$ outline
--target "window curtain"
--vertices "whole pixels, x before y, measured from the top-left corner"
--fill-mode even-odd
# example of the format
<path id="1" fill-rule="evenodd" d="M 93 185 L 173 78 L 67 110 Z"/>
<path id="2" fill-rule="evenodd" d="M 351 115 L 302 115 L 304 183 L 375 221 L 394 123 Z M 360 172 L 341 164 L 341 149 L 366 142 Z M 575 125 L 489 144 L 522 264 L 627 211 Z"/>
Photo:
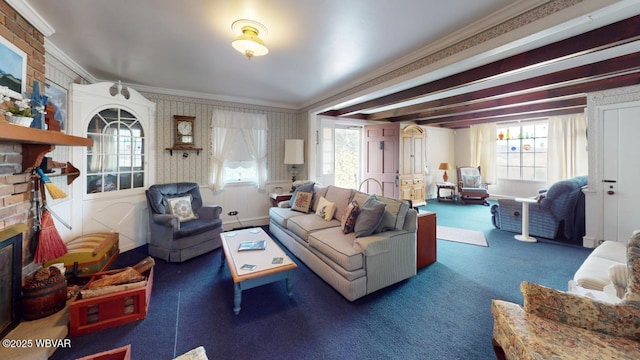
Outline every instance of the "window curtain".
<path id="1" fill-rule="evenodd" d="M 243 128 L 242 130 L 249 153 L 256 163 L 257 173 L 257 188 L 263 190 L 265 187 L 267 175 L 266 160 L 266 140 L 267 136 L 266 121 L 266 116 L 263 115 L 264 119 L 260 119 L 256 128 Z"/>
<path id="2" fill-rule="evenodd" d="M 266 115 L 260 114 L 249 113 L 220 110 L 214 110 L 212 122 L 211 149 L 210 159 L 211 177 L 210 181 L 212 189 L 217 190 L 221 190 L 225 188 L 224 173 L 224 162 L 233 140 L 233 128 L 242 131 L 247 147 L 247 149 L 252 159 L 256 161 L 258 177 L 256 186 L 260 189 L 264 188 L 266 180 L 266 152 L 267 124 Z"/>
<path id="3" fill-rule="evenodd" d="M 470 127 L 471 159 L 471 166 L 480 166 L 481 170 L 481 176 L 484 183 L 491 184 L 495 184 L 496 180 L 496 123 L 486 123 L 488 124 L 472 125 Z"/>
<path id="4" fill-rule="evenodd" d="M 555 117 L 550 117 L 548 121 L 548 155 L 548 172 L 547 179 L 549 185 L 561 180 L 583 175 L 587 175 L 588 170 L 587 145 L 587 139 L 586 135 L 587 123 L 585 115 L 582 113 Z"/>

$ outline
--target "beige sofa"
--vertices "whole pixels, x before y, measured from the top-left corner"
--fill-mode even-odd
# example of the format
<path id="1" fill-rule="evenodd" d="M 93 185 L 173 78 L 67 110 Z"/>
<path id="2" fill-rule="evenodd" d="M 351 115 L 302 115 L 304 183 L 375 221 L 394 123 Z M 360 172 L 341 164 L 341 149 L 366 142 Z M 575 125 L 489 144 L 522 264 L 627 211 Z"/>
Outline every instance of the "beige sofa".
<path id="1" fill-rule="evenodd" d="M 603 290 L 606 285 L 611 283 L 610 268 L 613 266 L 626 268 L 626 244 L 614 241 L 605 241 L 595 248 L 575 273 L 574 278 L 576 285 L 587 289 L 598 290 Z"/>
<path id="2" fill-rule="evenodd" d="M 308 214 L 292 210 L 286 202 L 270 209 L 270 232 L 289 250 L 319 276 L 347 299 L 352 301 L 397 282 L 416 275 L 416 255 L 417 213 L 404 201 L 382 197 L 377 198 L 387 205 L 384 213 L 383 222 L 378 228 L 389 228 L 368 236 L 356 238 L 354 233 L 344 234 L 341 227 L 341 217 L 353 199 L 361 206 L 370 195 L 357 191 L 334 186 L 320 187 L 315 185 L 313 205 Z M 315 214 L 321 196 L 335 204 L 336 210 L 332 219 L 328 221 Z"/>

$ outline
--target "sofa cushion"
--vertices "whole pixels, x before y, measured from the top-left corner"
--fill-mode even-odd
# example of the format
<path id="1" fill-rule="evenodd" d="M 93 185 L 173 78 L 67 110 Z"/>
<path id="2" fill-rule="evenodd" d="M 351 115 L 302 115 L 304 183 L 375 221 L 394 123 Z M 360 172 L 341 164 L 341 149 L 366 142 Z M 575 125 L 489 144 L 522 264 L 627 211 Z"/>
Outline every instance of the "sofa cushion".
<path id="1" fill-rule="evenodd" d="M 386 204 L 377 200 L 378 199 L 373 194 L 362 206 L 356 219 L 354 230 L 355 238 L 368 236 L 374 233 L 382 221 L 385 212 Z"/>
<path id="2" fill-rule="evenodd" d="M 295 194 L 295 198 L 291 209 L 297 211 L 305 213 L 309 212 L 311 205 L 313 197 L 313 193 L 311 192 L 297 191 Z"/>
<path id="3" fill-rule="evenodd" d="M 602 290 L 610 281 L 608 274 L 608 270 L 611 265 L 618 264 L 626 264 L 626 244 L 614 241 L 605 241 L 593 251 L 581 265 L 576 272 L 573 278 L 577 285 L 588 289 L 597 290 Z"/>
<path id="4" fill-rule="evenodd" d="M 376 197 L 376 199 L 386 204 L 386 207 L 382 221 L 377 228 L 375 232 L 379 232 L 389 230 L 403 230 L 404 222 L 409 206 L 407 201 L 385 197 Z"/>
<path id="5" fill-rule="evenodd" d="M 292 207 L 293 209 L 295 199 L 298 192 L 300 191 L 313 193 L 314 191 L 314 185 L 316 185 L 312 182 L 308 183 L 307 183 L 297 186 L 294 191 L 290 200 L 290 207 Z"/>
<path id="6" fill-rule="evenodd" d="M 323 197 L 321 197 L 318 203 L 317 209 L 315 212 L 315 214 L 321 217 L 326 221 L 328 221 L 332 220 L 335 212 L 335 203 L 331 202 L 330 202 Z"/>
<path id="7" fill-rule="evenodd" d="M 605 241 L 593 251 L 590 255 L 591 256 L 607 259 L 616 262 L 626 264 L 627 262 L 627 245 L 623 243 L 615 241 Z"/>
<path id="8" fill-rule="evenodd" d="M 369 194 L 357 191 L 357 192 L 354 193 L 353 200 L 357 202 L 357 204 L 361 207 L 364 203 L 371 195 Z"/>
<path id="9" fill-rule="evenodd" d="M 293 217 L 306 215 L 300 212 L 292 211 L 290 208 L 272 207 L 269 210 L 270 219 L 282 227 L 286 229 L 288 224 L 288 219 Z"/>
<path id="10" fill-rule="evenodd" d="M 343 234 L 339 226 L 311 233 L 308 240 L 310 247 L 315 249 L 343 268 L 348 271 L 354 271 L 364 267 L 364 260 L 362 252 L 354 243 L 355 238 L 354 234 Z"/>
<path id="11" fill-rule="evenodd" d="M 325 197 L 328 187 L 323 187 L 316 185 L 314 188 L 314 195 L 313 200 L 312 211 L 316 212 L 318 205 L 318 203 L 321 197 Z"/>
<path id="12" fill-rule="evenodd" d="M 327 190 L 325 197 L 328 201 L 335 203 L 336 211 L 337 216 L 333 215 L 335 219 L 339 220 L 344 211 L 350 202 L 352 195 L 352 190 L 338 187 L 330 185 Z"/>
<path id="13" fill-rule="evenodd" d="M 196 219 L 181 223 L 180 229 L 175 231 L 174 235 L 174 239 L 189 238 L 196 235 L 215 230 L 222 227 L 222 219 L 216 219 L 212 220 L 210 219 Z"/>
<path id="14" fill-rule="evenodd" d="M 307 214 L 302 216 L 290 218 L 287 223 L 287 229 L 295 235 L 306 242 L 308 243 L 309 233 L 326 228 L 335 227 L 339 228 L 340 223 L 336 220 L 326 221 L 322 218 L 314 214 Z"/>

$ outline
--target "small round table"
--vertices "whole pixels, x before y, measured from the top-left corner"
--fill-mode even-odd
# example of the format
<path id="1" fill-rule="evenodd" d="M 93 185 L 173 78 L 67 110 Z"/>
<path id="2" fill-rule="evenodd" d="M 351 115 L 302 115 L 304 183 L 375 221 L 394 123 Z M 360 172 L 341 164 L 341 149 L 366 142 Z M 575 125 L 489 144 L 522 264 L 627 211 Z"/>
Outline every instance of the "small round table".
<path id="1" fill-rule="evenodd" d="M 522 235 L 515 235 L 515 239 L 525 242 L 537 242 L 537 239 L 529 235 L 529 204 L 533 203 L 537 203 L 537 199 L 527 198 L 515 198 L 515 201 L 522 203 Z"/>

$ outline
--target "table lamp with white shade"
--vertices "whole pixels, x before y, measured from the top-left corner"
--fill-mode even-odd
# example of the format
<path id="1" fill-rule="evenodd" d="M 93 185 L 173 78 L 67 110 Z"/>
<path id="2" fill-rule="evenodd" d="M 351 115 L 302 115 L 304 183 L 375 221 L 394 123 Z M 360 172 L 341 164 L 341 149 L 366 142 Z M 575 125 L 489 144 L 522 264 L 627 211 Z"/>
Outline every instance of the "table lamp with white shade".
<path id="1" fill-rule="evenodd" d="M 294 183 L 298 174 L 299 170 L 296 165 L 304 164 L 304 140 L 300 139 L 285 139 L 285 147 L 284 164 L 288 165 L 292 165 L 290 171 L 291 176 L 292 174 L 292 184 Z M 296 189 L 292 186 L 292 191 L 292 192 Z"/>

